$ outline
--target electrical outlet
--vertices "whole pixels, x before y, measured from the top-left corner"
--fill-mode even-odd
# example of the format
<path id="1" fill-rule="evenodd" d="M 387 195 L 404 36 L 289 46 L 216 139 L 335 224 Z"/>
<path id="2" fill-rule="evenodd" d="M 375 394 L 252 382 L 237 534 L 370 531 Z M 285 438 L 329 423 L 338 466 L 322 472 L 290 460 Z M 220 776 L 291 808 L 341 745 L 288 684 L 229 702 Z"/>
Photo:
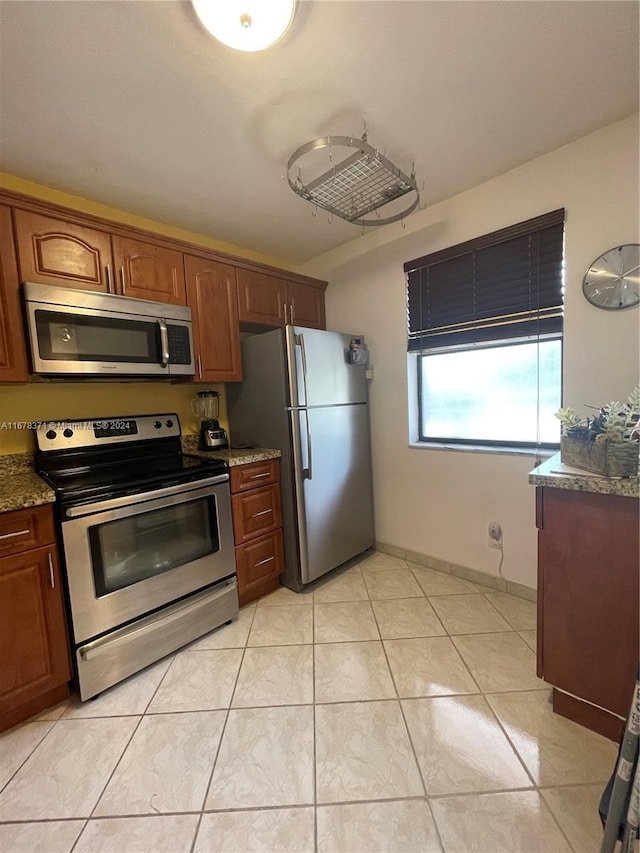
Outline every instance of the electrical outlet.
<path id="1" fill-rule="evenodd" d="M 490 522 L 487 529 L 488 539 L 487 543 L 489 548 L 502 549 L 502 530 L 501 525 L 497 522 Z"/>

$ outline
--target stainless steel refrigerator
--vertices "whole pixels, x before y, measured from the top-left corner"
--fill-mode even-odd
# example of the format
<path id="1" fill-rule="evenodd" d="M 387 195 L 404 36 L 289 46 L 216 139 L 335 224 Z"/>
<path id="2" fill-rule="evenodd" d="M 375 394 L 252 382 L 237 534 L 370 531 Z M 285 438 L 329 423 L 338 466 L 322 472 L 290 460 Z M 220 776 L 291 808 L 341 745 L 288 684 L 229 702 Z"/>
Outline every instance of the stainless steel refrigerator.
<path id="1" fill-rule="evenodd" d="M 245 338 L 242 344 L 243 384 L 227 386 L 230 428 L 233 443 L 282 449 L 281 474 L 285 570 L 281 578 L 282 583 L 297 591 L 348 560 L 372 547 L 374 543 L 373 505 L 366 365 L 352 362 L 361 357 L 356 344 L 362 337 L 292 326 Z"/>

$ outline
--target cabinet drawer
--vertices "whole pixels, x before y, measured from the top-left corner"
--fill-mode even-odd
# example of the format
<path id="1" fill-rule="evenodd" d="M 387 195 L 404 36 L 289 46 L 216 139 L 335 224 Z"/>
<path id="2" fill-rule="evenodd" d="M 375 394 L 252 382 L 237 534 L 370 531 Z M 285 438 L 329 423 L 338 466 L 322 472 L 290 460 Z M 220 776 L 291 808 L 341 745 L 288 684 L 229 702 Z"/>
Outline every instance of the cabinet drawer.
<path id="1" fill-rule="evenodd" d="M 236 548 L 236 557 L 238 588 L 240 595 L 263 583 L 270 578 L 276 578 L 282 573 L 284 566 L 282 529 L 275 531 Z"/>
<path id="2" fill-rule="evenodd" d="M 240 544 L 282 526 L 282 520 L 280 490 L 279 483 L 270 486 L 235 495 L 232 496 L 232 506 L 235 542 Z"/>
<path id="3" fill-rule="evenodd" d="M 279 459 L 273 459 L 240 466 L 234 466 L 230 468 L 230 489 L 232 494 L 272 484 L 280 480 Z"/>
<path id="4" fill-rule="evenodd" d="M 52 506 L 48 505 L 17 510 L 0 514 L 0 556 L 21 553 L 28 550 L 55 542 L 55 535 Z"/>

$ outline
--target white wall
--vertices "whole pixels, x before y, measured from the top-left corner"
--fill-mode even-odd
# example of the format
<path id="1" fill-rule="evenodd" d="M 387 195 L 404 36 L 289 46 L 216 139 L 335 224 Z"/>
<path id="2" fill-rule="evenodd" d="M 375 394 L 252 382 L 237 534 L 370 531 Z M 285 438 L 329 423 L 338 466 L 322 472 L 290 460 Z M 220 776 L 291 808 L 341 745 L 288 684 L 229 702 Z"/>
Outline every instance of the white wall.
<path id="1" fill-rule="evenodd" d="M 585 269 L 596 256 L 613 245 L 638 241 L 638 116 L 634 116 L 590 135 L 453 198 L 411 216 L 404 231 L 398 224 L 371 231 L 303 266 L 299 271 L 328 279 L 327 320 L 329 329 L 366 334 L 376 375 L 370 387 L 377 539 L 496 575 L 499 553 L 486 546 L 486 524 L 497 519 L 504 528 L 504 575 L 532 587 L 536 585 L 536 534 L 534 516 L 534 488 L 526 483 L 533 457 L 409 448 L 406 336 L 405 261 L 561 207 L 566 208 L 564 404 L 579 407 L 623 398 L 639 381 L 639 309 L 610 313 L 594 308 L 582 297 L 581 284 Z"/>

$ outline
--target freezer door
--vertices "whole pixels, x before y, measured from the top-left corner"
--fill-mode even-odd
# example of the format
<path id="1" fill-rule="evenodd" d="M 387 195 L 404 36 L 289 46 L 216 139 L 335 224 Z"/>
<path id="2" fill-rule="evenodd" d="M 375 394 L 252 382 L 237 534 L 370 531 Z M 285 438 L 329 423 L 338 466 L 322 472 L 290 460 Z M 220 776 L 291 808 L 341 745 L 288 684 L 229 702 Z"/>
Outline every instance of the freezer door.
<path id="1" fill-rule="evenodd" d="M 367 386 L 364 366 L 349 364 L 350 341 L 356 336 L 301 327 L 287 327 L 287 358 L 289 369 L 291 405 L 312 407 L 367 402 Z"/>
<path id="2" fill-rule="evenodd" d="M 297 447 L 294 455 L 302 582 L 309 583 L 351 558 L 374 546 L 373 505 L 368 416 L 367 406 L 361 404 L 291 411 Z"/>

